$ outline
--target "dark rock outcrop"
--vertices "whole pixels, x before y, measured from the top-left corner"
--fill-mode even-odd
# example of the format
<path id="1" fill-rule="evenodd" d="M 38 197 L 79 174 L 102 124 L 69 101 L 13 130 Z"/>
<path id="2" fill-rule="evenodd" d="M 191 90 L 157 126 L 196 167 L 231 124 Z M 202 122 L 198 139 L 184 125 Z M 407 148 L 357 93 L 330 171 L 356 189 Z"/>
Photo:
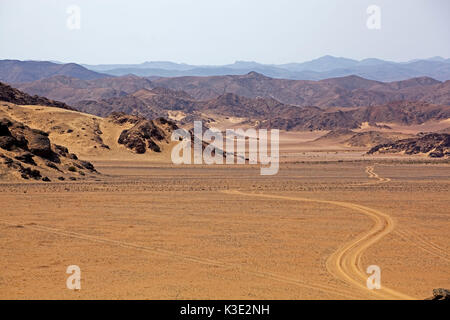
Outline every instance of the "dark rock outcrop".
<path id="1" fill-rule="evenodd" d="M 428 154 L 429 157 L 438 158 L 446 157 L 450 156 L 450 134 L 431 133 L 413 138 L 399 140 L 395 142 L 386 144 L 381 144 L 374 147 L 368 151 L 368 154 L 381 153 L 394 153 L 403 152 L 408 155 L 417 154 Z"/>
<path id="2" fill-rule="evenodd" d="M 161 150 L 160 145 L 162 141 L 167 143 L 170 141 L 170 137 L 173 131 L 178 128 L 176 124 L 163 118 L 159 118 L 151 121 L 145 119 L 141 119 L 135 123 L 135 125 L 129 129 L 123 130 L 117 142 L 140 154 L 146 153 L 147 148 L 155 152 L 160 152 Z"/>
<path id="3" fill-rule="evenodd" d="M 442 288 L 436 288 L 438 289 L 433 289 L 433 296 L 429 298 L 425 299 L 426 300 L 443 300 L 450 301 L 450 290 L 449 290 Z"/>
<path id="4" fill-rule="evenodd" d="M 69 152 L 67 148 L 63 146 L 52 144 L 46 132 L 28 127 L 22 123 L 4 118 L 0 120 L 0 164 L 6 167 L 10 171 L 16 171 L 24 179 L 31 179 L 47 181 L 51 181 L 49 177 L 42 175 L 42 171 L 55 170 L 59 174 L 64 172 L 63 168 L 75 166 L 92 173 L 96 171 L 94 167 L 90 162 L 78 160 L 77 156 Z M 84 172 L 80 171 L 77 173 L 84 176 Z"/>

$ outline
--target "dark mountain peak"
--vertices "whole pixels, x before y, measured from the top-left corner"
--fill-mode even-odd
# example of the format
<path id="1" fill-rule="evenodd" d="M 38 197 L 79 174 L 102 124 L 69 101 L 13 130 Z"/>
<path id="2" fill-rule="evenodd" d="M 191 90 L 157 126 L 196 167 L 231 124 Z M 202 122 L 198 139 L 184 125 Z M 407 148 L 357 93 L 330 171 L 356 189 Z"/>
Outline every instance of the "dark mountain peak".
<path id="1" fill-rule="evenodd" d="M 253 71 L 252 71 L 243 76 L 246 78 L 249 78 L 258 80 L 267 79 L 271 79 L 271 78 L 264 75 L 260 73 Z"/>

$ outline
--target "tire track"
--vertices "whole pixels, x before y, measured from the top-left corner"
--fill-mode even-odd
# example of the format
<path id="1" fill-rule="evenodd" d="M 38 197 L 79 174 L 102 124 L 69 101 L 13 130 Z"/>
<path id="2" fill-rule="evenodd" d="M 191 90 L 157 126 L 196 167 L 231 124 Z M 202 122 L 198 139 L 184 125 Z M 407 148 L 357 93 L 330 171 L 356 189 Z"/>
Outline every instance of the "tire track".
<path id="1" fill-rule="evenodd" d="M 291 197 L 263 194 L 245 193 L 235 190 L 231 191 L 227 190 L 223 193 L 247 196 L 321 203 L 339 206 L 357 211 L 369 217 L 374 223 L 371 229 L 361 234 L 354 240 L 342 246 L 327 259 L 326 265 L 329 272 L 339 279 L 359 289 L 359 295 L 355 292 L 348 291 L 344 288 L 332 285 L 325 285 L 317 283 L 309 284 L 300 280 L 269 272 L 252 270 L 244 268 L 240 265 L 226 263 L 221 261 L 182 254 L 156 247 L 144 246 L 106 238 L 78 233 L 40 225 L 26 225 L 26 228 L 73 238 L 147 252 L 152 254 L 156 254 L 191 262 L 206 265 L 229 269 L 236 269 L 241 272 L 256 276 L 302 287 L 308 289 L 339 295 L 346 298 L 359 299 L 363 297 L 390 299 L 413 299 L 415 298 L 385 287 L 380 290 L 368 290 L 365 284 L 367 277 L 361 267 L 361 257 L 364 251 L 394 229 L 394 223 L 390 216 L 379 211 L 353 203 L 337 201 L 319 200 L 296 197 Z M 368 166 L 365 171 L 370 177 L 378 180 L 375 184 L 389 182 L 389 178 L 378 177 L 372 166 Z M 0 223 L 12 226 L 17 226 L 17 224 L 0 219 Z"/>
<path id="2" fill-rule="evenodd" d="M 95 236 L 45 226 L 34 224 L 21 224 L 26 228 L 37 231 L 54 234 L 67 237 L 119 247 L 137 250 L 149 253 L 176 259 L 181 259 L 189 262 L 228 269 L 235 269 L 242 273 L 244 273 L 262 278 L 268 279 L 293 285 L 312 290 L 315 290 L 344 297 L 344 298 L 361 299 L 351 291 L 346 291 L 345 288 L 335 287 L 331 285 L 311 285 L 300 280 L 269 272 L 252 270 L 245 268 L 240 265 L 223 262 L 217 260 L 202 258 L 194 256 L 182 254 L 156 247 L 146 246 Z M 0 219 L 0 223 L 10 226 L 15 227 L 20 224 Z"/>
<path id="3" fill-rule="evenodd" d="M 377 173 L 374 172 L 374 167 L 372 166 L 367 166 L 365 170 L 365 171 L 367 174 L 369 179 L 376 179 L 376 181 L 366 182 L 367 183 L 353 184 L 349 186 L 362 186 L 375 185 L 389 182 L 392 180 L 389 178 L 380 177 Z"/>
<path id="4" fill-rule="evenodd" d="M 295 201 L 320 203 L 338 206 L 354 210 L 363 214 L 370 218 L 374 223 L 371 229 L 361 234 L 354 240 L 342 246 L 329 257 L 326 264 L 328 271 L 336 277 L 350 284 L 359 289 L 363 295 L 385 299 L 415 299 L 412 297 L 389 288 L 385 287 L 379 290 L 370 290 L 365 286 L 368 275 L 361 269 L 361 257 L 365 250 L 389 233 L 394 229 L 394 222 L 390 216 L 377 210 L 372 209 L 364 206 L 347 202 L 324 200 L 320 200 L 297 197 L 291 197 L 275 195 L 247 193 L 234 190 L 225 192 L 229 194 L 276 199 L 290 200 Z"/>
<path id="5" fill-rule="evenodd" d="M 410 242 L 415 243 L 419 248 L 428 253 L 435 256 L 440 258 L 450 263 L 450 257 L 446 251 L 446 250 L 427 240 L 423 238 L 418 234 L 410 230 L 396 230 L 395 232 L 401 237 L 406 240 Z"/>

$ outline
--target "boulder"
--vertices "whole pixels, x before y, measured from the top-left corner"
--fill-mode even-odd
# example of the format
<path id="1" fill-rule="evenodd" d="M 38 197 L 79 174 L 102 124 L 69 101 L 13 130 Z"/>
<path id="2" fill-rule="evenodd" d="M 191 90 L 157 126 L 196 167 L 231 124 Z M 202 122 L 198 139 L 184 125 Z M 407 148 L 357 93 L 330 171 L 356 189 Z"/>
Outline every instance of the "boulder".
<path id="1" fill-rule="evenodd" d="M 15 160 L 16 159 L 22 162 L 33 165 L 36 165 L 35 161 L 33 160 L 34 154 L 33 154 L 30 152 L 25 151 L 25 152 L 22 153 L 16 156 L 15 155 Z"/>

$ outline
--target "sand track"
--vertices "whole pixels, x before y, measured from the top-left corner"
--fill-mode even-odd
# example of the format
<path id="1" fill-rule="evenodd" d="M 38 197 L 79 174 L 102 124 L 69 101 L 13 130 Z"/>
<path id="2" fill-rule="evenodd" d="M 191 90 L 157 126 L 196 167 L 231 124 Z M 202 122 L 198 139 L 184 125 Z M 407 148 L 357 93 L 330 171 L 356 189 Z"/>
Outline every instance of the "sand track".
<path id="1" fill-rule="evenodd" d="M 374 172 L 374 167 L 372 166 L 367 166 L 365 170 L 365 171 L 367 174 L 369 179 L 375 179 L 375 181 L 371 181 L 363 183 L 349 185 L 352 186 L 367 186 L 380 184 L 389 182 L 392 180 L 389 178 L 380 177 L 377 173 Z"/>
<path id="2" fill-rule="evenodd" d="M 346 298 L 357 299 L 377 298 L 386 299 L 414 299 L 414 298 L 383 286 L 381 290 L 369 290 L 366 286 L 366 280 L 368 276 L 361 267 L 361 257 L 364 251 L 394 229 L 394 222 L 390 216 L 379 211 L 360 205 L 348 202 L 321 200 L 266 194 L 246 193 L 235 190 L 227 190 L 223 193 L 249 197 L 257 197 L 319 203 L 343 207 L 359 212 L 370 218 L 374 223 L 370 229 L 362 233 L 355 239 L 338 248 L 327 260 L 326 265 L 328 271 L 336 278 L 352 286 L 355 290 L 342 286 L 316 282 L 312 283 L 295 278 L 266 271 L 254 270 L 242 265 L 226 263 L 218 260 L 188 255 L 150 246 L 146 246 L 90 235 L 65 230 L 47 226 L 35 224 L 18 223 L 4 220 L 0 220 L 2 224 L 13 227 L 19 224 L 29 229 L 82 240 L 146 252 L 152 254 L 162 255 L 171 258 L 199 264 L 228 269 L 271 280 L 302 287 L 307 289 L 319 291 Z M 367 167 L 366 171 L 370 178 L 375 178 L 380 182 L 388 182 L 390 179 L 380 177 L 374 172 L 373 167 Z"/>
<path id="3" fill-rule="evenodd" d="M 370 218 L 374 223 L 372 227 L 350 242 L 338 248 L 327 260 L 326 264 L 327 270 L 337 278 L 346 282 L 358 289 L 363 296 L 371 298 L 392 299 L 415 299 L 415 298 L 384 286 L 379 290 L 369 290 L 366 285 L 366 281 L 368 276 L 361 267 L 361 257 L 364 251 L 394 230 L 395 223 L 390 216 L 380 211 L 360 205 L 348 202 L 310 199 L 306 198 L 264 194 L 246 193 L 235 190 L 230 191 L 225 191 L 226 193 L 253 197 L 259 197 L 275 199 L 280 199 L 296 201 L 322 203 L 347 208 L 361 213 Z M 383 178 L 376 174 L 372 166 L 367 166 L 366 171 L 370 178 L 378 179 L 377 183 L 382 183 L 389 182 L 390 178 Z"/>

